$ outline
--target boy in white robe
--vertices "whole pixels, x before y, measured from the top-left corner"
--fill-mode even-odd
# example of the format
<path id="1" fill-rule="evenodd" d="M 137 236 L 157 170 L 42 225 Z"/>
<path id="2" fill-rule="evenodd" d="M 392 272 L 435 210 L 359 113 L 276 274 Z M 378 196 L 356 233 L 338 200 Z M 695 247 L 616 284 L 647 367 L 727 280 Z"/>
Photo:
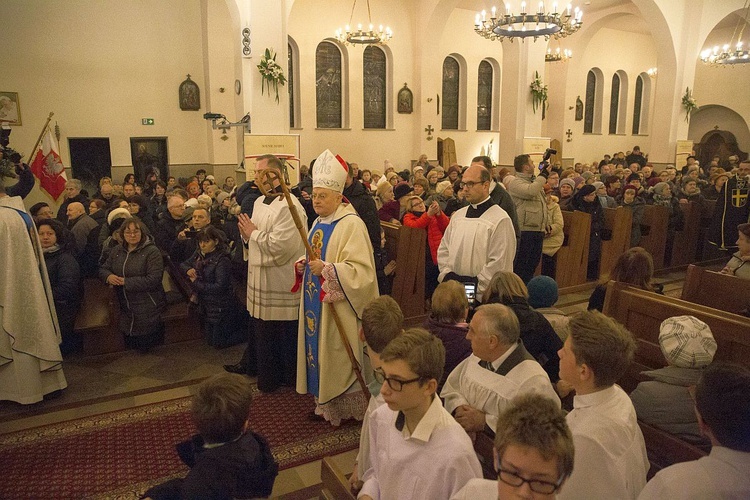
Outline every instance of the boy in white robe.
<path id="1" fill-rule="evenodd" d="M 494 465 L 499 480 L 472 479 L 452 500 L 490 500 L 515 498 L 554 499 L 573 470 L 574 458 L 573 438 L 565 420 L 565 414 L 554 402 L 538 394 L 525 394 L 514 399 L 510 408 L 499 416 L 494 448 Z"/>
<path id="2" fill-rule="evenodd" d="M 370 424 L 370 466 L 363 476 L 364 484 L 357 498 L 362 499 L 428 498 L 435 500 L 452 498 L 470 479 L 483 477 L 481 468 L 469 437 L 444 408 L 435 393 L 444 366 L 445 352 L 441 340 L 419 327 L 406 331 L 391 341 L 381 354 L 382 368 L 376 372 L 377 378 L 384 382 L 380 391 L 386 403 L 372 414 Z"/>
<path id="3" fill-rule="evenodd" d="M 596 498 L 635 499 L 644 487 L 649 466 L 644 439 L 638 425 L 635 410 L 627 394 L 615 383 L 626 371 L 634 355 L 636 344 L 632 334 L 617 322 L 597 311 L 586 311 L 570 320 L 570 333 L 560 352 L 560 379 L 573 386 L 576 392 L 573 410 L 565 417 L 572 432 L 576 451 L 575 469 L 559 499 Z"/>
<path id="4" fill-rule="evenodd" d="M 403 332 L 403 314 L 397 302 L 391 297 L 386 294 L 374 300 L 364 308 L 362 316 L 362 327 L 360 331 L 360 338 L 366 345 L 366 352 L 373 370 L 379 370 L 381 366 L 380 354 L 392 339 Z M 359 491 L 363 484 L 360 480 L 370 465 L 369 454 L 370 450 L 369 429 L 371 415 L 374 411 L 385 403 L 380 391 L 382 384 L 375 379 L 367 385 L 371 395 L 368 406 L 363 419 L 358 452 L 353 471 L 349 481 L 353 491 Z"/>
<path id="5" fill-rule="evenodd" d="M 488 304 L 479 307 L 473 317 L 466 337 L 472 344 L 472 355 L 460 363 L 449 375 L 441 393 L 447 411 L 453 414 L 467 432 L 487 431 L 491 435 L 496 427 L 498 415 L 511 405 L 511 400 L 520 394 L 537 393 L 549 398 L 560 408 L 560 402 L 545 371 L 525 349 L 520 339 L 520 329 L 517 317 L 511 309 L 502 304 Z"/>

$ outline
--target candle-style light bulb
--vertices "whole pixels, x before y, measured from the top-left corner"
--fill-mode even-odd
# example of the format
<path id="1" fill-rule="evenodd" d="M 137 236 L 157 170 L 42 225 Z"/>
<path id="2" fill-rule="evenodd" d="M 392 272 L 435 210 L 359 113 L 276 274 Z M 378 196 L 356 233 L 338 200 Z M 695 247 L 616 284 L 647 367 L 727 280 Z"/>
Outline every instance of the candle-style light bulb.
<path id="1" fill-rule="evenodd" d="M 486 11 L 484 10 L 483 9 L 481 13 L 482 17 L 482 18 L 483 23 L 486 19 Z"/>
<path id="2" fill-rule="evenodd" d="M 491 9 L 491 18 L 494 19 L 496 18 L 496 8 L 494 5 Z"/>
<path id="3" fill-rule="evenodd" d="M 556 2 L 554 2 L 553 5 L 553 14 L 557 14 L 558 7 L 558 3 Z"/>
<path id="4" fill-rule="evenodd" d="M 509 16 L 511 14 L 509 2 L 505 4 L 506 8 L 506 16 Z"/>
<path id="5" fill-rule="evenodd" d="M 521 3 L 521 14 L 525 14 L 526 12 L 526 2 L 524 1 L 522 2 Z"/>
<path id="6" fill-rule="evenodd" d="M 543 14 L 544 12 L 544 3 L 545 2 L 541 1 L 539 3 L 539 14 Z"/>
<path id="7" fill-rule="evenodd" d="M 350 26 L 347 24 L 345 27 L 345 29 L 346 33 L 350 33 L 351 29 L 350 31 Z"/>
<path id="8" fill-rule="evenodd" d="M 571 14 L 572 5 L 570 4 L 568 4 L 567 7 L 567 16 L 570 16 Z"/>
<path id="9" fill-rule="evenodd" d="M 476 14 L 475 19 L 475 26 L 478 27 L 481 25 L 480 14 Z"/>

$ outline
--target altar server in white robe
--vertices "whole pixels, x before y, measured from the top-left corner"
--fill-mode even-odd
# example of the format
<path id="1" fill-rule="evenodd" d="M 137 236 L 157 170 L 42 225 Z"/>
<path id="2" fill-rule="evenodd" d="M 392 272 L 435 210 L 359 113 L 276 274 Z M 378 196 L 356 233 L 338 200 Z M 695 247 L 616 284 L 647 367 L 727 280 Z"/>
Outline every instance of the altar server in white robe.
<path id="1" fill-rule="evenodd" d="M 597 311 L 586 311 L 571 319 L 569 336 L 560 352 L 560 379 L 575 388 L 574 409 L 567 415 L 566 420 L 573 435 L 575 450 L 575 463 L 573 473 L 558 497 L 562 499 L 599 498 L 636 499 L 644 486 L 649 466 L 645 445 L 633 405 L 627 394 L 615 383 L 626 371 L 634 355 L 636 344 L 632 334 L 617 322 Z"/>
<path id="2" fill-rule="evenodd" d="M 386 403 L 373 412 L 369 425 L 370 445 L 370 464 L 363 476 L 364 484 L 357 498 L 365 500 L 412 499 L 448 500 L 460 490 L 470 479 L 483 477 L 481 467 L 468 435 L 443 407 L 436 394 L 437 382 L 441 378 L 445 360 L 445 350 L 439 338 L 420 328 L 413 328 L 391 340 L 381 354 L 381 369 L 375 372 L 378 379 L 383 382 L 381 393 Z"/>
<path id="3" fill-rule="evenodd" d="M 300 290 L 292 292 L 295 282 L 294 265 L 300 254 L 304 253 L 304 243 L 294 220 L 289 206 L 284 196 L 260 196 L 254 203 L 252 219 L 245 214 L 238 215 L 238 226 L 243 239 L 247 244 L 245 255 L 248 261 L 247 308 L 254 320 L 255 346 L 247 346 L 251 350 L 255 347 L 257 357 L 258 377 L 258 388 L 264 392 L 272 392 L 282 385 L 296 387 L 298 318 L 300 299 Z M 260 173 L 270 168 L 275 170 L 281 179 L 282 164 L 274 155 L 263 155 L 256 164 L 256 172 Z M 291 195 L 291 201 L 304 229 L 308 228 L 305 210 L 296 197 Z M 277 193 L 281 192 L 277 182 L 273 188 Z"/>
<path id="4" fill-rule="evenodd" d="M 548 398 L 560 408 L 560 401 L 552 386 L 547 374 L 535 359 L 526 351 L 520 338 L 520 329 L 517 317 L 511 309 L 501 304 L 487 304 L 479 307 L 473 317 L 466 337 L 472 344 L 472 354 L 455 368 L 448 377 L 441 393 L 446 409 L 451 412 L 468 433 L 486 431 L 492 435 L 496 428 L 498 415 L 512 404 L 511 400 L 520 394 L 537 393 Z"/>
<path id="5" fill-rule="evenodd" d="M 26 212 L 21 197 L 9 197 L 5 192 L 5 180 L 14 177 L 14 165 L 0 156 L 0 264 L 0 348 L 0 400 L 11 400 L 25 405 L 41 401 L 45 395 L 68 387 L 62 368 L 62 357 L 59 347 L 61 337 L 45 263 L 35 227 L 31 218 Z"/>

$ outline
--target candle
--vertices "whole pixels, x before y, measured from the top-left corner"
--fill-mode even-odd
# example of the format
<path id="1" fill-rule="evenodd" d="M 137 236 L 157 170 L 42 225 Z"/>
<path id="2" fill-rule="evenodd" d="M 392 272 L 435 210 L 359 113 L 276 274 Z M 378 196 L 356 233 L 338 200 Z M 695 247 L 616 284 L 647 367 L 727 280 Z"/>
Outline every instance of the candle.
<path id="1" fill-rule="evenodd" d="M 558 3 L 556 2 L 554 2 L 553 5 L 553 13 L 556 14 L 557 12 L 558 7 Z"/>
<path id="2" fill-rule="evenodd" d="M 521 2 L 521 14 L 526 14 L 526 2 Z"/>
<path id="3" fill-rule="evenodd" d="M 544 12 L 544 5 L 543 1 L 540 1 L 539 4 L 539 14 L 543 14 Z"/>
<path id="4" fill-rule="evenodd" d="M 511 14 L 510 9 L 509 3 L 504 4 L 506 5 L 506 16 L 509 16 Z"/>
<path id="5" fill-rule="evenodd" d="M 494 19 L 496 18 L 496 7 L 493 6 L 491 10 L 491 18 Z"/>

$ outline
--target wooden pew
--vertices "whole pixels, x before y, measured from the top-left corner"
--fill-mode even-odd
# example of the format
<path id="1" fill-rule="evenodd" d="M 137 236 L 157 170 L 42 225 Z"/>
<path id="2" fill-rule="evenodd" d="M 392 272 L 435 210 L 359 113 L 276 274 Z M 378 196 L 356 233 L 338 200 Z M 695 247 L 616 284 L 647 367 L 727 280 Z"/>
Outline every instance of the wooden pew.
<path id="1" fill-rule="evenodd" d="M 701 226 L 702 206 L 696 202 L 690 202 L 686 204 L 680 204 L 684 215 L 685 223 L 682 231 L 676 231 L 674 235 L 674 239 L 671 256 L 669 262 L 669 267 L 683 266 L 695 262 L 697 252 L 698 242 Z"/>
<path id="2" fill-rule="evenodd" d="M 685 301 L 691 302 L 731 313 L 739 313 L 750 308 L 750 280 L 744 280 L 734 276 L 726 275 L 695 265 L 689 265 L 687 271 L 681 297 Z"/>
<path id="3" fill-rule="evenodd" d="M 425 264 L 426 230 L 401 226 L 381 221 L 381 226 L 385 232 L 386 240 L 386 249 L 390 258 L 396 260 L 396 270 L 391 295 L 401 308 L 405 318 L 410 318 L 424 315 L 425 305 Z"/>
<path id="4" fill-rule="evenodd" d="M 702 208 L 701 226 L 697 251 L 698 251 L 696 262 L 709 260 L 725 256 L 717 247 L 717 246 L 708 242 L 709 228 L 717 202 L 717 200 L 704 200 Z"/>
<path id="5" fill-rule="evenodd" d="M 677 463 L 696 460 L 708 454 L 698 447 L 683 440 L 674 435 L 652 426 L 644 422 L 640 421 L 638 423 L 647 446 L 647 453 L 651 467 L 648 473 L 648 479 L 650 479 L 660 470 L 672 464 Z"/>
<path id="6" fill-rule="evenodd" d="M 82 335 L 84 353 L 88 355 L 122 351 L 125 350 L 124 338 L 117 330 L 117 324 L 119 317 L 119 307 L 113 288 L 96 278 L 86 278 L 84 282 L 84 296 L 77 315 L 74 330 Z"/>
<path id="7" fill-rule="evenodd" d="M 659 329 L 663 320 L 673 316 L 692 315 L 708 324 L 717 343 L 718 347 L 714 360 L 734 362 L 750 367 L 750 318 L 722 311 L 702 305 L 637 289 L 624 284 L 610 281 L 608 285 L 604 308 L 604 313 L 621 323 L 634 334 L 638 345 L 633 365 L 620 384 L 628 393 L 636 387 L 638 380 L 638 374 L 643 370 L 660 368 L 667 365 L 658 342 Z"/>
<path id="8" fill-rule="evenodd" d="M 632 228 L 632 211 L 621 207 L 615 209 L 609 208 L 604 208 L 605 218 L 605 228 L 609 229 L 611 233 L 611 240 L 602 240 L 600 267 L 600 275 L 603 276 L 609 275 L 615 263 L 621 254 L 625 252 L 630 246 L 630 240 Z"/>
<path id="9" fill-rule="evenodd" d="M 333 461 L 330 457 L 323 457 L 321 464 L 321 476 L 322 488 L 319 498 L 329 500 L 355 500 L 356 496 L 352 494 L 347 477 Z"/>
<path id="10" fill-rule="evenodd" d="M 639 245 L 648 251 L 652 256 L 655 270 L 663 268 L 667 236 L 667 231 L 669 212 L 667 207 L 652 205 L 645 206 L 643 219 L 641 224 L 642 230 L 642 236 Z"/>
<path id="11" fill-rule="evenodd" d="M 563 245 L 556 254 L 556 273 L 555 280 L 560 288 L 586 283 L 591 221 L 591 216 L 583 212 L 562 211 L 564 222 L 564 240 Z"/>

